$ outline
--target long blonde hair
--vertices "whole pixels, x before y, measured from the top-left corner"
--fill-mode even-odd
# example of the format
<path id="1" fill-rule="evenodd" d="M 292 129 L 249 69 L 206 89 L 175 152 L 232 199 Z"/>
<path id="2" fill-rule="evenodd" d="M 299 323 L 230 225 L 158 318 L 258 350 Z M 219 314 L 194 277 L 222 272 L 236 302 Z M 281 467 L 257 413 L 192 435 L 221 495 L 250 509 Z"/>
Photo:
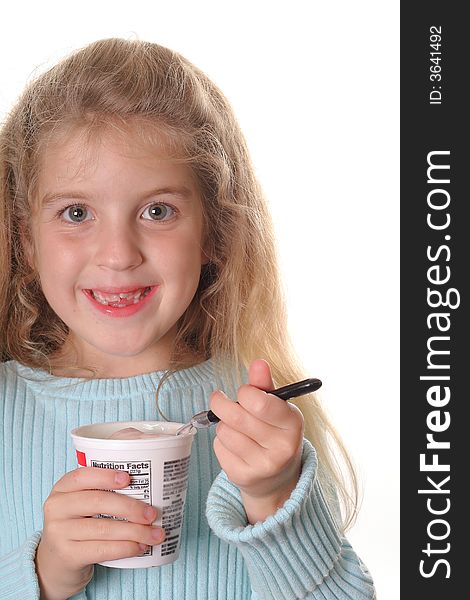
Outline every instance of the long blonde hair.
<path id="1" fill-rule="evenodd" d="M 154 43 L 107 38 L 86 46 L 35 79 L 26 89 L 4 122 L 0 135 L 0 360 L 13 359 L 32 367 L 50 369 L 50 357 L 62 347 L 69 329 L 49 307 L 27 255 L 28 242 L 31 238 L 31 216 L 41 154 L 46 139 L 68 127 L 88 127 L 89 131 L 112 121 L 152 124 L 165 133 L 192 168 L 200 185 L 205 221 L 206 252 L 211 261 L 203 267 L 199 287 L 193 300 L 180 321 L 171 364 L 172 371 L 190 366 L 207 357 L 229 357 L 237 368 L 247 367 L 254 358 L 268 359 L 276 386 L 288 384 L 306 376 L 289 338 L 285 305 L 279 273 L 272 224 L 262 192 L 255 176 L 244 138 L 227 100 L 205 74 L 177 53 Z M 350 458 L 316 396 L 298 402 L 305 418 L 305 434 L 316 447 L 324 489 L 336 489 L 345 510 L 345 527 L 352 522 L 356 510 L 357 484 Z M 141 126 L 141 132 L 152 130 Z"/>

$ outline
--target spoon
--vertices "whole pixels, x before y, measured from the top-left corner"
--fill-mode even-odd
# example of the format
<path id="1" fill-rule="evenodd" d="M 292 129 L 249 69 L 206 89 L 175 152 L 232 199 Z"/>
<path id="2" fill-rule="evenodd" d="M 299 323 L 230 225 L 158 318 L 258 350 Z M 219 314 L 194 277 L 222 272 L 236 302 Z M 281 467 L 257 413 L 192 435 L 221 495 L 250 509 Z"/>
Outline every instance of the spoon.
<path id="1" fill-rule="evenodd" d="M 284 400 L 304 395 L 313 392 L 321 387 L 322 383 L 319 379 L 311 378 L 312 379 L 307 379 L 267 392 Z M 176 436 L 190 431 L 193 427 L 197 429 L 206 428 L 220 421 L 219 417 L 210 410 L 198 413 L 191 418 L 190 422 L 182 426 L 176 432 Z"/>

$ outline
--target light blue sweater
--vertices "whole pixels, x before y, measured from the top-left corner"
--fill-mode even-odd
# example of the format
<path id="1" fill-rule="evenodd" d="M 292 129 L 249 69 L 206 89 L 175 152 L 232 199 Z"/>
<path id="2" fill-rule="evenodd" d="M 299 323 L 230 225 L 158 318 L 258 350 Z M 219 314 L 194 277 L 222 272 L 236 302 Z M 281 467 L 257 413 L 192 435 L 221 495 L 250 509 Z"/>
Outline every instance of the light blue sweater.
<path id="1" fill-rule="evenodd" d="M 212 448 L 214 432 L 212 428 L 198 431 L 193 443 L 180 556 L 174 564 L 148 569 L 116 569 L 96 565 L 93 578 L 84 590 L 73 597 L 82 600 L 284 600 L 301 598 L 323 600 L 369 600 L 375 597 L 371 576 L 347 541 L 341 537 L 316 481 L 317 462 L 315 450 L 308 441 L 304 441 L 302 473 L 296 488 L 284 506 L 263 522 L 248 526 L 238 490 L 221 471 Z M 54 484 L 64 473 L 78 467 L 69 431 L 79 425 L 107 421 L 158 420 L 154 394 L 163 373 L 158 372 L 120 379 L 91 380 L 58 378 L 11 361 L 0 365 L 0 426 L 3 436 L 0 454 L 0 474 L 3 483 L 0 498 L 0 600 L 27 600 L 40 598 L 34 559 L 43 524 L 42 507 Z M 211 392 L 222 387 L 232 399 L 236 396 L 236 380 L 222 383 L 216 374 L 213 361 L 209 361 L 177 373 L 161 387 L 160 408 L 171 421 L 187 422 L 193 414 L 207 409 Z"/>

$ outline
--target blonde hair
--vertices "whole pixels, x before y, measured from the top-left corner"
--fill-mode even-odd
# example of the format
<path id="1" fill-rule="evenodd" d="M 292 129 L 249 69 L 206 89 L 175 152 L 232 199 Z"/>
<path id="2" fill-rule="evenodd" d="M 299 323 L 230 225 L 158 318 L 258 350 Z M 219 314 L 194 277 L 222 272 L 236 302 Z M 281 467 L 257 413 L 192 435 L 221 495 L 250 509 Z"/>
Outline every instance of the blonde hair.
<path id="1" fill-rule="evenodd" d="M 187 367 L 209 357 L 230 358 L 237 368 L 247 367 L 254 358 L 268 359 L 276 386 L 281 386 L 306 377 L 288 336 L 285 305 L 278 268 L 273 228 L 266 204 L 255 176 L 244 138 L 227 100 L 205 74 L 177 53 L 154 43 L 105 38 L 74 53 L 40 76 L 29 85 L 7 118 L 0 133 L 0 353 L 2 360 L 14 359 L 28 366 L 50 370 L 50 358 L 62 347 L 69 330 L 48 305 L 28 255 L 28 246 L 31 240 L 31 216 L 42 150 L 48 139 L 70 127 L 88 127 L 89 132 L 112 122 L 153 124 L 178 148 L 195 173 L 201 190 L 205 223 L 206 252 L 211 261 L 202 268 L 199 289 L 180 321 L 171 364 L 172 371 Z M 345 511 L 345 527 L 353 522 L 357 501 L 357 482 L 350 458 L 315 394 L 298 403 L 305 417 L 305 434 L 316 448 L 324 491 L 337 489 Z M 338 449 L 343 469 L 337 461 L 333 448 Z M 149 129 L 141 127 L 141 134 Z"/>

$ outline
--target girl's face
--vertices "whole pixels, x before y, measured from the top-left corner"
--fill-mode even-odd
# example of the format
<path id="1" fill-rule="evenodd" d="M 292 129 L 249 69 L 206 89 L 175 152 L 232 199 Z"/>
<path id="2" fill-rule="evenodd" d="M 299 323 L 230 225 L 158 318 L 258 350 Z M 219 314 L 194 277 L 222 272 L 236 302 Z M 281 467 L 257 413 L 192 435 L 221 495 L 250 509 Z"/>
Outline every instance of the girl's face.
<path id="1" fill-rule="evenodd" d="M 131 130 L 128 135 L 107 133 L 98 141 L 86 145 L 77 133 L 63 143 L 48 146 L 44 156 L 38 186 L 38 210 L 33 220 L 34 262 L 39 274 L 43 292 L 51 307 L 71 330 L 61 354 L 73 360 L 72 346 L 78 350 L 78 362 L 96 367 L 100 377 L 123 377 L 167 367 L 177 322 L 189 305 L 197 289 L 204 257 L 202 248 L 203 226 L 202 207 L 198 186 L 188 166 L 172 162 L 163 151 L 144 146 Z"/>

